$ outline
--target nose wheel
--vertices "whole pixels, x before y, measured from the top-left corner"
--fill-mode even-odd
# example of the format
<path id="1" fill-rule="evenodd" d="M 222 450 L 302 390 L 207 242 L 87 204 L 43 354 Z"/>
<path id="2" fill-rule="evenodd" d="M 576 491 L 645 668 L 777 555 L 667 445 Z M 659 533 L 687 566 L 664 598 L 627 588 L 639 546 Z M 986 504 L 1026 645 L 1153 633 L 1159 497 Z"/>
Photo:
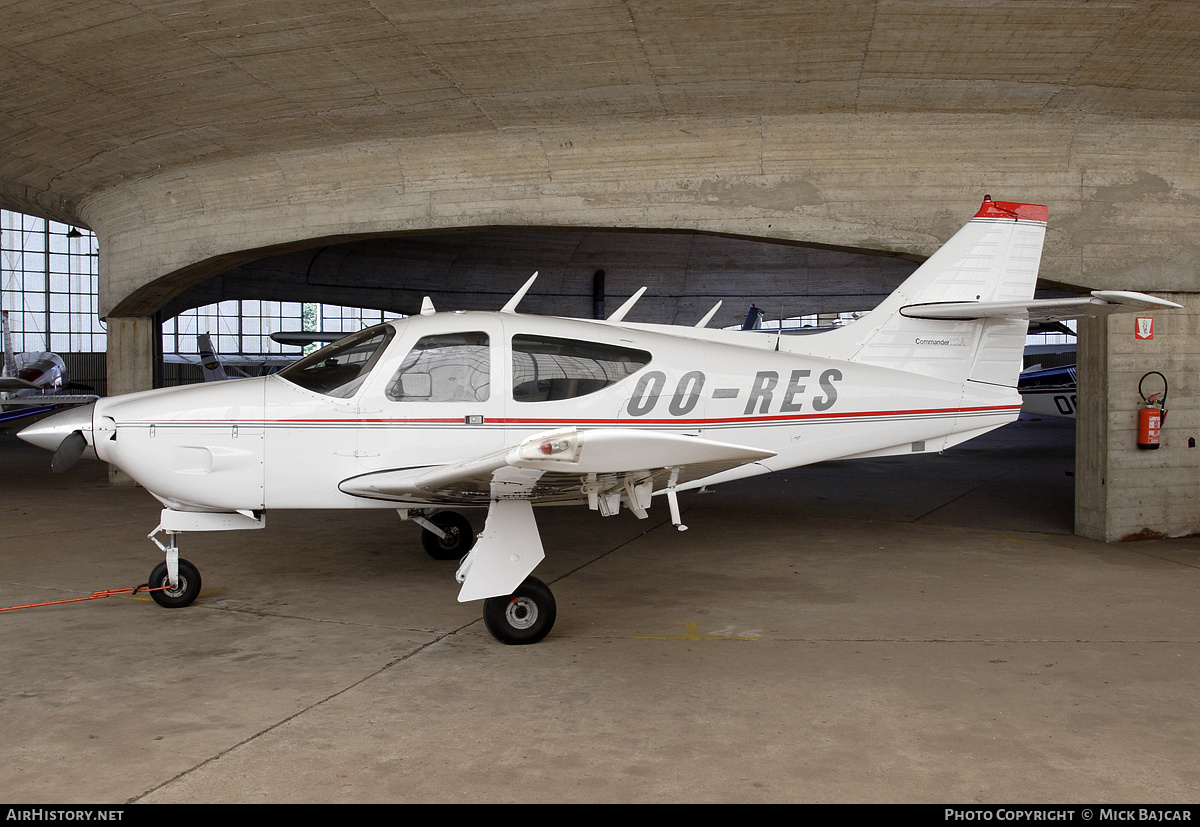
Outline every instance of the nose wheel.
<path id="1" fill-rule="evenodd" d="M 197 568 L 188 561 L 182 558 L 178 559 L 178 575 L 176 585 L 171 586 L 166 563 L 161 561 L 152 571 L 148 583 L 151 597 L 161 606 L 167 608 L 181 608 L 190 605 L 198 596 L 201 586 L 201 578 Z"/>
<path id="2" fill-rule="evenodd" d="M 484 622 L 490 633 L 500 642 L 509 645 L 525 645 L 539 642 L 549 633 L 556 619 L 556 602 L 550 589 L 541 581 L 529 576 L 511 595 L 489 598 L 484 601 Z"/>

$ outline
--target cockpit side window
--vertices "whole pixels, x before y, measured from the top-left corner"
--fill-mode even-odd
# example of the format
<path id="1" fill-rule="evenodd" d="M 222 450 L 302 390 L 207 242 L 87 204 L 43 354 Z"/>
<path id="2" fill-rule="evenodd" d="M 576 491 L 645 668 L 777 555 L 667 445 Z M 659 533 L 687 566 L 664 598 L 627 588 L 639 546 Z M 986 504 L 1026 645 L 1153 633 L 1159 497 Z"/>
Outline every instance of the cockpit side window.
<path id="1" fill-rule="evenodd" d="M 490 392 L 490 352 L 488 335 L 482 332 L 467 332 L 422 337 L 412 348 L 387 386 L 386 395 L 389 400 L 408 402 L 480 402 L 488 400 Z"/>
<path id="2" fill-rule="evenodd" d="M 591 342 L 530 335 L 515 335 L 513 339 L 513 397 L 516 402 L 533 402 L 570 399 L 593 393 L 611 385 L 638 371 L 650 362 L 651 354 L 642 350 Z"/>
<path id="3" fill-rule="evenodd" d="M 390 324 L 375 326 L 343 338 L 309 355 L 279 372 L 278 376 L 308 390 L 338 398 L 349 398 L 355 394 L 382 354 L 395 332 Z"/>

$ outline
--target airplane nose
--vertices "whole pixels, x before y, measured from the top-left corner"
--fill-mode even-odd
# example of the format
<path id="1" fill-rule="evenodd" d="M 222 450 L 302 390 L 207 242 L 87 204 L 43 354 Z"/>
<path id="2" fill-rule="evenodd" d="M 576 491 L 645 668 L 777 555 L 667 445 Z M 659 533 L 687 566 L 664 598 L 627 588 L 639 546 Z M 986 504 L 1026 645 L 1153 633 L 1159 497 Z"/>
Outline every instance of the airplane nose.
<path id="1" fill-rule="evenodd" d="M 26 427 L 17 433 L 18 437 L 27 442 L 50 451 L 57 451 L 64 440 L 76 431 L 91 433 L 94 404 L 73 408 L 54 414 Z"/>

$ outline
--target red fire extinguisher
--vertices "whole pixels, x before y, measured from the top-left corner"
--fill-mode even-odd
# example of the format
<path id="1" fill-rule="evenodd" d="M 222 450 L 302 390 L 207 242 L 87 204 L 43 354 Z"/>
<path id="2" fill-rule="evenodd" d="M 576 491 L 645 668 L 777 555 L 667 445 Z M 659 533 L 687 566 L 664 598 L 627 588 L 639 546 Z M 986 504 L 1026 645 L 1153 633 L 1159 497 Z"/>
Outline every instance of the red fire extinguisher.
<path id="1" fill-rule="evenodd" d="M 1167 394 L 1167 382 L 1163 374 L 1156 371 L 1151 371 L 1144 375 L 1139 383 L 1138 390 L 1144 404 L 1138 411 L 1138 449 L 1158 450 L 1160 443 L 1160 433 L 1166 417 L 1165 401 Z M 1153 393 L 1148 399 L 1142 391 L 1142 385 L 1147 377 L 1157 374 L 1163 381 L 1164 387 L 1161 394 Z"/>

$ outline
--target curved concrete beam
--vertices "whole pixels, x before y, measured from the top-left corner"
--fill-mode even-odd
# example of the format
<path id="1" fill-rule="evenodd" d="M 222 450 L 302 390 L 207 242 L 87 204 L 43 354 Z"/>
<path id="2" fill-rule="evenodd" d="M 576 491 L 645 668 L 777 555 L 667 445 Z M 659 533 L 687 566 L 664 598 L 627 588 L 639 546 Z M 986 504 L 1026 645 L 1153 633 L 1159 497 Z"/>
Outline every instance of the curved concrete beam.
<path id="1" fill-rule="evenodd" d="M 977 207 L 983 195 L 1049 204 L 1051 217 L 1041 277 L 1050 282 L 1092 288 L 1125 288 L 1133 276 L 1141 289 L 1200 290 L 1195 263 L 1200 262 L 1200 219 L 1190 207 L 1200 193 L 1200 168 L 1189 123 L 1088 119 L 1076 123 L 996 116 L 832 115 L 735 120 L 683 119 L 651 123 L 612 123 L 585 128 L 538 128 L 401 141 L 371 141 L 303 151 L 264 154 L 141 177 L 87 199 L 80 212 L 101 240 L 102 315 L 146 315 L 192 284 L 256 257 L 341 240 L 466 227 L 539 226 L 700 231 L 922 257 L 939 247 Z"/>

